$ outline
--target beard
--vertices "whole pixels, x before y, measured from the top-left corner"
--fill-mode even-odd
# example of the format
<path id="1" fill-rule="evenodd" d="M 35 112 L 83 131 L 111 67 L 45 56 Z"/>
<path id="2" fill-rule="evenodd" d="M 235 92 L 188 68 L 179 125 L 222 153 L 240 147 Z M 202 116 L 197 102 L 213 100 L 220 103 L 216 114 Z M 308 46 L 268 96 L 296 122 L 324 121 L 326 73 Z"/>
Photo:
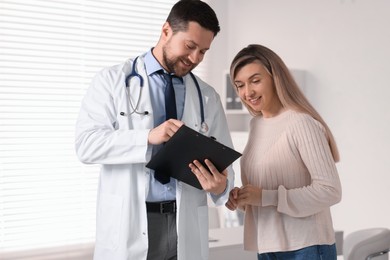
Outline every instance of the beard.
<path id="1" fill-rule="evenodd" d="M 198 64 L 194 64 L 192 63 L 187 59 L 183 57 L 182 58 L 178 57 L 174 58 L 169 58 L 168 52 L 167 50 L 167 46 L 165 46 L 161 49 L 163 50 L 162 56 L 164 64 L 168 71 L 169 72 L 179 77 L 183 77 L 184 76 L 194 69 Z M 187 64 L 191 64 L 191 66 L 189 67 L 184 65 L 183 60 Z"/>

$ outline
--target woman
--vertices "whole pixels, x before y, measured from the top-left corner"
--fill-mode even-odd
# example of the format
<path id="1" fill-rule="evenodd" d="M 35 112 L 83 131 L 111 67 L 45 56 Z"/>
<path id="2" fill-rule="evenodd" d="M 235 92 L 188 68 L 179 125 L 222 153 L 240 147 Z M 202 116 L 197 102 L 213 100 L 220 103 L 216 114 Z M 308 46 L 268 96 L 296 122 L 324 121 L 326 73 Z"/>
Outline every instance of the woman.
<path id="1" fill-rule="evenodd" d="M 231 79 L 241 100 L 253 117 L 250 123 L 249 139 L 241 159 L 241 172 L 243 187 L 235 187 L 231 192 L 226 206 L 231 210 L 241 209 L 245 211 L 244 232 L 244 246 L 246 250 L 257 251 L 259 260 L 268 259 L 337 259 L 335 240 L 330 207 L 341 200 L 341 186 L 335 163 L 340 159 L 335 141 L 327 125 L 302 93 L 281 58 L 271 50 L 261 45 L 249 45 L 238 53 L 232 62 L 230 70 Z"/>

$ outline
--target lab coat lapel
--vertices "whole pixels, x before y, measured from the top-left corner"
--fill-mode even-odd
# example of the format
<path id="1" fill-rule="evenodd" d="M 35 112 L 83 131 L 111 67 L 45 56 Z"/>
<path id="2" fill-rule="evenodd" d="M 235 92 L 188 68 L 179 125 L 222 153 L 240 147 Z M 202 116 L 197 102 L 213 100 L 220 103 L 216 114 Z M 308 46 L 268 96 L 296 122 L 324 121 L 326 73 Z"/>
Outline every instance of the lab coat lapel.
<path id="1" fill-rule="evenodd" d="M 184 107 L 184 111 L 182 119 L 185 124 L 189 127 L 197 131 L 199 131 L 200 121 L 200 114 L 201 116 L 200 108 L 200 104 L 199 100 L 198 93 L 195 83 L 190 75 L 189 74 L 184 77 L 184 82 L 186 89 L 185 103 Z"/>

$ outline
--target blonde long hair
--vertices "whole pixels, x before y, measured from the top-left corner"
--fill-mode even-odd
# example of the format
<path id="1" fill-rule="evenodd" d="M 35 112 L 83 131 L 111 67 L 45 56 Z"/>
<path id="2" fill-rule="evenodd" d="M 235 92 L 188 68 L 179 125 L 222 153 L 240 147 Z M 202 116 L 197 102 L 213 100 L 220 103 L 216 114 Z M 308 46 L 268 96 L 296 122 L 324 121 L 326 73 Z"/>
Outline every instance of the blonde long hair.
<path id="1" fill-rule="evenodd" d="M 320 115 L 310 103 L 304 95 L 295 81 L 289 70 L 283 61 L 275 52 L 264 46 L 256 44 L 251 44 L 239 51 L 232 61 L 230 68 L 230 79 L 235 87 L 234 79 L 239 70 L 246 65 L 255 62 L 260 62 L 272 77 L 278 98 L 284 108 L 308 114 L 321 123 L 325 127 L 327 139 L 331 150 L 334 161 L 339 162 L 340 158 L 337 146 L 334 138 L 328 126 Z M 253 116 L 258 116 L 262 113 L 254 110 L 250 107 L 242 100 L 242 102 Z"/>

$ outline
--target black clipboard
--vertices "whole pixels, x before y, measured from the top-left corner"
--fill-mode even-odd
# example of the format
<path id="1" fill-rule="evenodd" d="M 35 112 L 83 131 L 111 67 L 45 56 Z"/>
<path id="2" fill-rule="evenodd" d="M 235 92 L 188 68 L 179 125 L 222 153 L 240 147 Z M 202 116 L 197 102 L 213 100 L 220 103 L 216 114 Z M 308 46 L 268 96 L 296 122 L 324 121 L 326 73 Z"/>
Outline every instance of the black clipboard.
<path id="1" fill-rule="evenodd" d="M 200 184 L 194 173 L 192 173 L 188 165 L 195 160 L 197 160 L 207 168 L 203 161 L 208 158 L 215 166 L 220 173 L 242 155 L 242 154 L 222 144 L 217 141 L 198 132 L 184 125 L 182 125 L 178 130 L 149 161 L 146 166 L 151 169 L 156 170 L 176 179 L 184 182 L 198 189 L 202 189 Z"/>

